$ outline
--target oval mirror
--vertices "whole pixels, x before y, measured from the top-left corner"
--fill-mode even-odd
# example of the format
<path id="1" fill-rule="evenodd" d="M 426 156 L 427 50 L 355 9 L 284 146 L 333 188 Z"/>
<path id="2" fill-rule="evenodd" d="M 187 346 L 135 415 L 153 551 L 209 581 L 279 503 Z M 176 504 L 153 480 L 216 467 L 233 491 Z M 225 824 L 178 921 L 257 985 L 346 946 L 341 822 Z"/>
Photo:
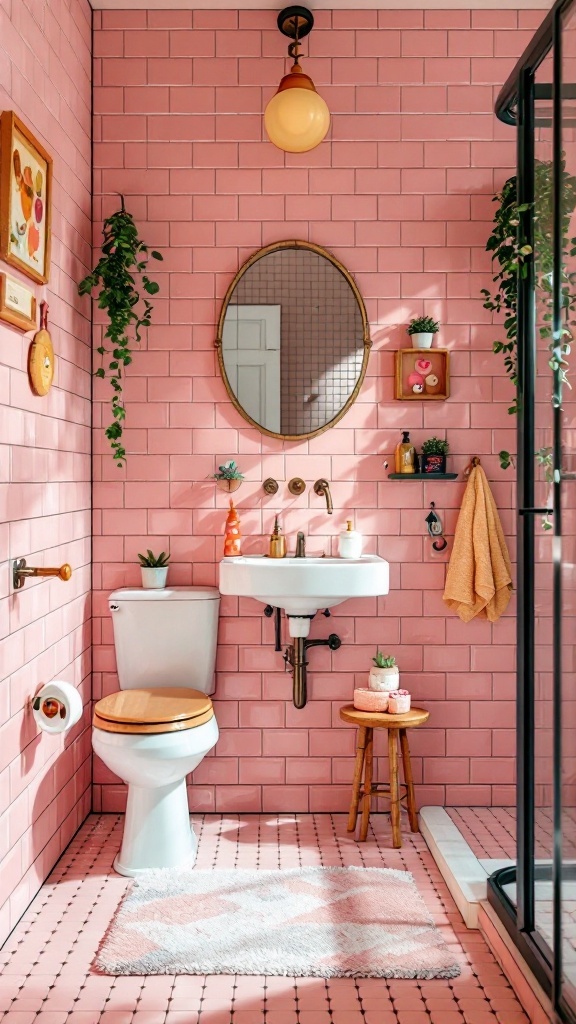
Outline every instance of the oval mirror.
<path id="1" fill-rule="evenodd" d="M 319 246 L 299 241 L 286 241 L 273 244 L 254 253 L 241 268 L 228 289 L 220 315 L 216 342 L 221 373 L 232 402 L 245 419 L 268 435 L 288 440 L 311 438 L 332 426 L 342 417 L 357 397 L 365 375 L 371 343 L 365 306 L 354 280 L 334 256 Z"/>

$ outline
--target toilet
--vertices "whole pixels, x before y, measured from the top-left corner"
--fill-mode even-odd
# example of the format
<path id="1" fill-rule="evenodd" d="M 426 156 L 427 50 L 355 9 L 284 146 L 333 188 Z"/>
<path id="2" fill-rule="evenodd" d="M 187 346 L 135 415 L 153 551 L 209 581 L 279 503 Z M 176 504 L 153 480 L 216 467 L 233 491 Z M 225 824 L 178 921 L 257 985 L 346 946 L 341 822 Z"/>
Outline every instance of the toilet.
<path id="1" fill-rule="evenodd" d="M 135 877 L 147 870 L 194 866 L 198 842 L 190 824 L 185 777 L 194 770 L 218 740 L 218 728 L 209 694 L 213 693 L 220 594 L 217 589 L 200 587 L 176 587 L 160 590 L 122 589 L 110 594 L 109 603 L 112 619 L 120 690 L 101 699 L 94 707 L 92 743 L 94 750 L 108 768 L 129 785 L 122 846 L 113 864 L 119 874 Z"/>

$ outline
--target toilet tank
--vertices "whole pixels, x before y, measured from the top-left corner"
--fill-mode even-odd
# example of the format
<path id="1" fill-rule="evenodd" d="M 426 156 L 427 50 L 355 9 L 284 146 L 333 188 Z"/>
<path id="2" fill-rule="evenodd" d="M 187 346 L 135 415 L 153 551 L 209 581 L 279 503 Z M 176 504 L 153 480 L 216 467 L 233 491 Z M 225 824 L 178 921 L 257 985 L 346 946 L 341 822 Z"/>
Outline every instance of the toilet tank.
<path id="1" fill-rule="evenodd" d="M 189 687 L 211 695 L 215 688 L 214 676 L 220 595 L 217 589 L 204 587 L 175 587 L 161 590 L 119 589 L 109 596 L 109 606 L 112 618 L 120 690 L 147 687 Z"/>

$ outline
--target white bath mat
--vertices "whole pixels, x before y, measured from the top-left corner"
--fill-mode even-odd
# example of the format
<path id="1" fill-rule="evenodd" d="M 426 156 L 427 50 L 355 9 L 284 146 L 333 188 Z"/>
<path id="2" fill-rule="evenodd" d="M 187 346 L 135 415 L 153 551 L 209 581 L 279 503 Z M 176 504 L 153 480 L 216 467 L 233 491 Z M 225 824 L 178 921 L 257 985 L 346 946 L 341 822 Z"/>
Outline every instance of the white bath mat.
<path id="1" fill-rule="evenodd" d="M 135 881 L 121 904 L 100 949 L 95 966 L 103 972 L 116 975 L 197 974 L 271 975 L 315 977 L 369 977 L 421 979 L 452 978 L 460 974 L 459 966 L 430 917 L 411 874 L 392 869 L 311 867 L 287 870 L 155 872 Z"/>

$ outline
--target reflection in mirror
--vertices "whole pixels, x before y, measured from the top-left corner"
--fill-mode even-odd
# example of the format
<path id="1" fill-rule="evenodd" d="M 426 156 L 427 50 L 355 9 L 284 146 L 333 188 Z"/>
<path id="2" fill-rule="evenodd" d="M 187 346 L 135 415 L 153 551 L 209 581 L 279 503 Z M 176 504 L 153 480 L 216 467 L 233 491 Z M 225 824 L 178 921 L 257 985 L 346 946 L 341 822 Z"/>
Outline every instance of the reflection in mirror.
<path id="1" fill-rule="evenodd" d="M 304 242 L 282 242 L 259 251 L 243 266 L 230 287 L 221 313 L 217 341 L 222 374 L 230 396 L 238 409 L 247 419 L 266 433 L 291 439 L 313 436 L 337 421 L 356 397 L 365 374 L 370 343 L 365 308 L 355 283 L 345 269 L 325 250 Z"/>

